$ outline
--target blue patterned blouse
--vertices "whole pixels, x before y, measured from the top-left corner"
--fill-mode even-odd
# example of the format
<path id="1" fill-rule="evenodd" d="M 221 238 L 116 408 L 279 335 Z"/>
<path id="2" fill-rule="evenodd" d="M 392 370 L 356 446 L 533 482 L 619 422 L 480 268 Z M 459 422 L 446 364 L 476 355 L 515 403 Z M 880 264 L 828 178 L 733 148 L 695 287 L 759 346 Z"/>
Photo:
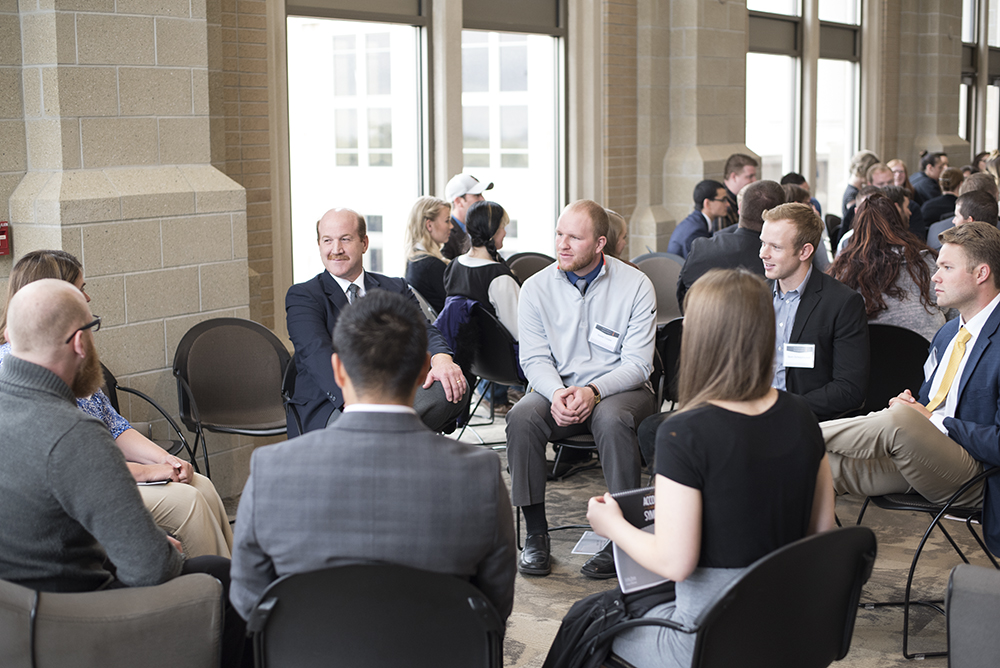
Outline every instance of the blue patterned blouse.
<path id="1" fill-rule="evenodd" d="M 114 410 L 108 398 L 102 390 L 98 390 L 95 394 L 90 397 L 77 400 L 78 407 L 86 413 L 104 422 L 109 429 L 113 437 L 117 439 L 122 433 L 131 427 L 130 423 Z M 3 360 L 10 352 L 10 343 L 0 344 L 0 367 L 2 367 Z"/>

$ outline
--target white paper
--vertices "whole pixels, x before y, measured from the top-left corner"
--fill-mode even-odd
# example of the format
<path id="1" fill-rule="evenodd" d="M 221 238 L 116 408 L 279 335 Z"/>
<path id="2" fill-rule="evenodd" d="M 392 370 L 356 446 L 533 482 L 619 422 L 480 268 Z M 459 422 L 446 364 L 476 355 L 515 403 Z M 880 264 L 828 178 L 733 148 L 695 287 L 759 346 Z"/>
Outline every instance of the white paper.
<path id="1" fill-rule="evenodd" d="M 598 535 L 592 531 L 585 531 L 571 552 L 574 554 L 591 555 L 598 554 L 607 544 L 609 540 Z"/>
<path id="2" fill-rule="evenodd" d="M 589 337 L 589 342 L 611 352 L 616 351 L 621 338 L 621 334 L 604 325 L 596 324 L 595 325 Z"/>

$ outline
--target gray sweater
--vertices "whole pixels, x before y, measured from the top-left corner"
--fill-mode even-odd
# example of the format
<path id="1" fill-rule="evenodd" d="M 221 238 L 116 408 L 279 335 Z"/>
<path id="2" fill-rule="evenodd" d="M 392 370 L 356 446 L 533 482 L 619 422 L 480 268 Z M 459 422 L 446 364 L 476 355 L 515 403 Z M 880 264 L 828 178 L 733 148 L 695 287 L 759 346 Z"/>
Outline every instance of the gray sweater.
<path id="1" fill-rule="evenodd" d="M 88 591 L 100 588 L 113 577 L 103 566 L 105 551 L 117 569 L 117 579 L 129 586 L 157 585 L 180 574 L 182 557 L 171 545 L 146 510 L 121 453 L 104 424 L 79 410 L 69 387 L 59 377 L 42 367 L 10 355 L 0 369 L 0 578 L 42 591 Z"/>

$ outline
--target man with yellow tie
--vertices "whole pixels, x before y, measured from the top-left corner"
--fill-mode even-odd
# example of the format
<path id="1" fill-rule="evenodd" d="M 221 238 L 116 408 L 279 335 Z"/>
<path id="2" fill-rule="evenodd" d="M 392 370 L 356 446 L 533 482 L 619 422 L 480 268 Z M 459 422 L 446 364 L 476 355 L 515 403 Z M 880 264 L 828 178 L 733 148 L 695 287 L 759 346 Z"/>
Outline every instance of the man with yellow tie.
<path id="1" fill-rule="evenodd" d="M 977 222 L 949 229 L 940 235 L 942 246 L 933 280 L 939 306 L 956 308 L 961 316 L 945 324 L 934 337 L 924 369 L 925 381 L 920 389 L 919 402 L 908 389 L 890 401 L 890 408 L 864 416 L 821 423 L 837 493 L 877 495 L 915 491 L 934 502 L 944 502 L 965 482 L 988 467 L 1000 465 L 1000 309 L 1000 231 L 993 225 Z M 1000 555 L 1000 489 L 991 491 L 989 480 L 984 488 L 972 489 L 960 503 L 977 504 L 984 499 L 984 529 L 989 550 Z"/>

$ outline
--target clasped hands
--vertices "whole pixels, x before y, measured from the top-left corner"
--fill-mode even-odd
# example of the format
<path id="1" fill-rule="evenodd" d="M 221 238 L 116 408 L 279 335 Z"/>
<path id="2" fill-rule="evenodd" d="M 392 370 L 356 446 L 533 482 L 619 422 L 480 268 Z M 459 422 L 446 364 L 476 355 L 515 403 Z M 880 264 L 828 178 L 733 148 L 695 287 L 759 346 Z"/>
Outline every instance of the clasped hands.
<path id="1" fill-rule="evenodd" d="M 918 412 L 926 418 L 930 419 L 932 413 L 913 396 L 908 388 L 889 401 L 889 407 L 899 404 L 902 404 L 910 407 Z"/>
<path id="2" fill-rule="evenodd" d="M 594 392 L 588 387 L 571 386 L 554 392 L 551 401 L 551 412 L 553 419 L 558 426 L 564 427 L 585 422 L 591 414 L 596 404 Z"/>

